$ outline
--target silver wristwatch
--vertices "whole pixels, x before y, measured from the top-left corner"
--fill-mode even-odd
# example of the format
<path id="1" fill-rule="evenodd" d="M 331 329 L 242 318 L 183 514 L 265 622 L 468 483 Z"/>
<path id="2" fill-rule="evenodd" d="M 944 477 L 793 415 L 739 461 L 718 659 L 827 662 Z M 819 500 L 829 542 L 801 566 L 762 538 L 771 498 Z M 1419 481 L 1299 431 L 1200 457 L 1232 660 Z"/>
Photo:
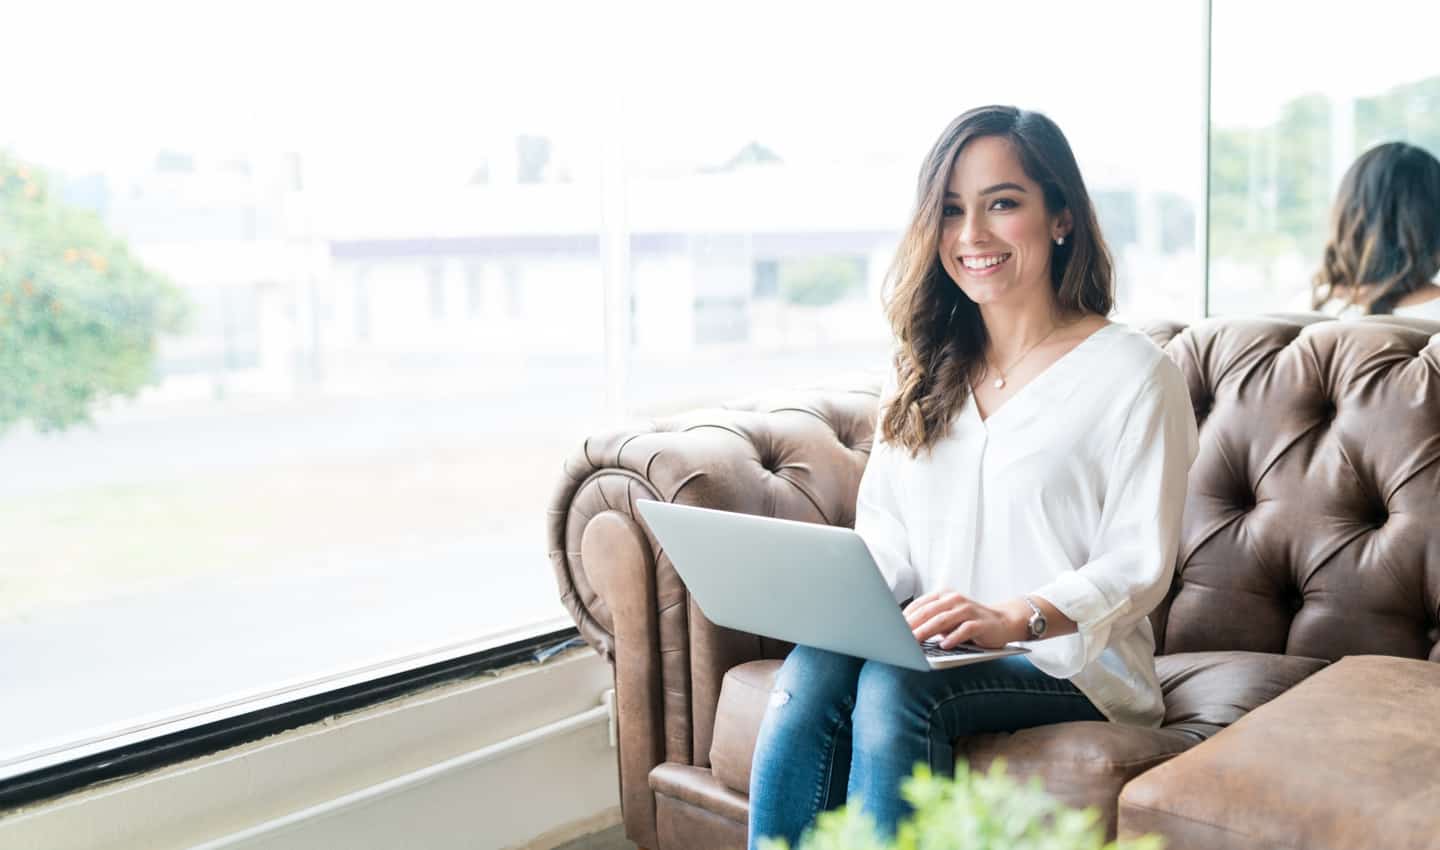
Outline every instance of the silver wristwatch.
<path id="1" fill-rule="evenodd" d="M 1023 599 L 1031 609 L 1033 613 L 1028 622 L 1028 627 L 1031 640 L 1038 640 L 1044 637 L 1047 627 L 1047 621 L 1041 609 L 1028 596 L 1024 596 Z"/>

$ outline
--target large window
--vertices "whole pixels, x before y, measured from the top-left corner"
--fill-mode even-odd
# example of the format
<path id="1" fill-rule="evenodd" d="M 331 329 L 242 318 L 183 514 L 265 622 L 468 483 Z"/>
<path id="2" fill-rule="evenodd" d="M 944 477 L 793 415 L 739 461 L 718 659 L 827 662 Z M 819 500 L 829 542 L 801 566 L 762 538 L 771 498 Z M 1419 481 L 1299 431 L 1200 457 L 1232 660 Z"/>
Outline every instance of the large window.
<path id="1" fill-rule="evenodd" d="M 540 624 L 568 625 L 544 554 L 544 512 L 564 458 L 605 421 L 596 81 L 572 71 L 595 63 L 587 26 L 555 29 L 551 10 L 514 5 L 390 9 L 380 16 L 355 8 L 259 4 L 224 15 L 195 5 L 143 3 L 31 4 L 7 9 L 0 77 L 8 81 L 0 140 L 0 582 L 0 778 L 278 695 L 404 659 L 432 658 Z"/>
<path id="2" fill-rule="evenodd" d="M 1328 233 L 1331 206 L 1341 177 L 1359 154 L 1381 142 L 1406 141 L 1440 155 L 1440 56 L 1435 52 L 1433 35 L 1440 22 L 1440 5 L 1391 0 L 1363 4 L 1255 3 L 1215 0 L 1213 18 L 1210 311 L 1220 313 L 1309 309 L 1310 280 L 1318 268 Z"/>

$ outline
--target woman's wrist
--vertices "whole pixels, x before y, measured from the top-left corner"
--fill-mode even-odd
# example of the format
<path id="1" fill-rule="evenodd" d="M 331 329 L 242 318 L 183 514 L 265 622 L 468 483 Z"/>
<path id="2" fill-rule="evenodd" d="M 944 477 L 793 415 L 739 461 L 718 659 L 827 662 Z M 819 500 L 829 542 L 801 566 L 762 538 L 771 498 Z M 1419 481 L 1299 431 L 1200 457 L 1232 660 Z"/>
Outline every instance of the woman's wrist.
<path id="1" fill-rule="evenodd" d="M 1032 640 L 1029 625 L 1033 612 L 1030 606 L 1023 597 L 1017 597 L 1001 605 L 1000 609 L 1004 614 L 1008 623 L 1007 632 L 1011 636 L 1009 642 L 1020 642 Z"/>
<path id="2" fill-rule="evenodd" d="M 1030 636 L 1029 621 L 1034 612 L 1029 605 L 1033 603 L 1045 620 L 1045 628 L 1041 640 L 1060 637 L 1076 633 L 1078 629 L 1077 624 L 1042 596 L 1032 593 L 1018 598 L 1013 601 L 1023 609 L 1023 622 L 1020 628 L 1025 636 L 1021 640 L 1035 640 Z"/>

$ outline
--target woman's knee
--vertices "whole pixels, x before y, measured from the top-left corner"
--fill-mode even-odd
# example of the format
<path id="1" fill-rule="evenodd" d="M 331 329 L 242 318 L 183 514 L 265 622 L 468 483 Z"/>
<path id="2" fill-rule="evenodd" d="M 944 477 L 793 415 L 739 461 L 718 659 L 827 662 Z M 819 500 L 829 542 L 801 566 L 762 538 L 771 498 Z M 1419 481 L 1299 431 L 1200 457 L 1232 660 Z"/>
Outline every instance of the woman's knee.
<path id="1" fill-rule="evenodd" d="M 887 712 L 924 691 L 929 682 L 927 673 L 878 662 L 866 663 L 860 673 L 857 683 L 857 708 L 863 710 L 872 709 Z"/>
<path id="2" fill-rule="evenodd" d="M 864 666 L 857 681 L 855 704 L 852 714 L 856 734 L 878 745 L 893 737 L 906 734 L 906 728 L 924 720 L 923 704 L 925 688 L 928 683 L 923 672 L 872 661 Z"/>

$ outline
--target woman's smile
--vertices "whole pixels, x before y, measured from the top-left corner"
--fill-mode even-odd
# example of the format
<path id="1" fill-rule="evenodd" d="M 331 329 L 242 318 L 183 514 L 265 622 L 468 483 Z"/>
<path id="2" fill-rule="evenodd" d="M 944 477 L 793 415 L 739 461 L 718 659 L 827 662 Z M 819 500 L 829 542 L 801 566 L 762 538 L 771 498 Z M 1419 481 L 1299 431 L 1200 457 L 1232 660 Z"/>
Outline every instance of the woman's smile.
<path id="1" fill-rule="evenodd" d="M 987 254 L 965 255 L 960 257 L 961 264 L 968 274 L 975 277 L 987 276 L 995 273 L 1012 257 L 1012 253 L 991 253 Z"/>

